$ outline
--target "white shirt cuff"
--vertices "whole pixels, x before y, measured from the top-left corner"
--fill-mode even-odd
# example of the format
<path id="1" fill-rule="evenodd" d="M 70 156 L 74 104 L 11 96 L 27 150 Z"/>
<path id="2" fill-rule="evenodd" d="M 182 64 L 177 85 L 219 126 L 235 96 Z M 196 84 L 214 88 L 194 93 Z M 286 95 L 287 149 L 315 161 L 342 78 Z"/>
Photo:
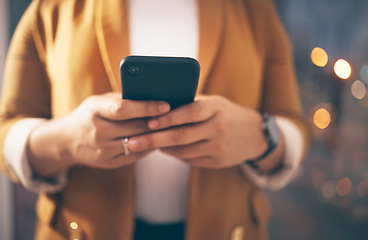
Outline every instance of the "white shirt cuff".
<path id="1" fill-rule="evenodd" d="M 31 132 L 37 127 L 43 124 L 47 120 L 39 118 L 28 118 L 19 121 L 10 129 L 6 137 L 3 150 L 3 154 L 6 162 L 10 169 L 18 178 L 24 187 L 29 190 L 37 193 L 42 191 L 52 193 L 60 191 L 64 188 L 67 183 L 67 170 L 55 176 L 47 178 L 37 177 L 30 165 L 27 156 L 27 142 Z"/>
<path id="2" fill-rule="evenodd" d="M 275 117 L 276 122 L 284 138 L 285 144 L 285 149 L 283 167 L 277 173 L 270 175 L 263 174 L 246 164 L 242 165 L 242 169 L 246 174 L 254 183 L 260 187 L 275 191 L 280 189 L 286 186 L 295 176 L 298 171 L 298 168 L 302 159 L 303 149 L 303 137 L 300 131 L 295 124 L 291 121 L 285 118 L 281 117 Z"/>

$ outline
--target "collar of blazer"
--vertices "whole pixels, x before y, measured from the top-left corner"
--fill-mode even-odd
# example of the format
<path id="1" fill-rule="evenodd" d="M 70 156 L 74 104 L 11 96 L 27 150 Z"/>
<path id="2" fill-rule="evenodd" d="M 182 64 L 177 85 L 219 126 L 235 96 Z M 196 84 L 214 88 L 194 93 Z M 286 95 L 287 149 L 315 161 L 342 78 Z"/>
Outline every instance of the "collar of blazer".
<path id="1" fill-rule="evenodd" d="M 130 50 L 129 41 L 128 16 L 127 1 L 105 0 L 96 0 L 95 9 L 95 25 L 97 38 L 103 62 L 113 91 L 121 91 L 119 65 L 122 58 L 129 55 Z M 216 57 L 223 34 L 225 21 L 225 12 L 223 0 L 198 0 L 199 14 L 199 25 L 200 32 L 198 60 L 201 66 L 201 71 L 197 93 L 202 93 L 204 87 Z M 128 44 L 121 44 L 123 42 Z"/>

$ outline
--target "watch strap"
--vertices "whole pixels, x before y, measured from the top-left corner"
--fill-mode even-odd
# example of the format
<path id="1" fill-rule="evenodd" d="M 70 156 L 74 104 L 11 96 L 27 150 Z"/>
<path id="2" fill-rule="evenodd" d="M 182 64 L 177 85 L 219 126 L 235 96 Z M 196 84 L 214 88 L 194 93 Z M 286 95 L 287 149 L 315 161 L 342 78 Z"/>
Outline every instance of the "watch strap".
<path id="1" fill-rule="evenodd" d="M 263 159 L 267 156 L 277 147 L 277 143 L 274 142 L 272 138 L 270 130 L 268 127 L 268 122 L 272 117 L 269 113 L 261 112 L 259 113 L 262 115 L 263 121 L 262 126 L 262 130 L 268 144 L 268 147 L 264 153 L 258 157 L 257 158 L 245 161 L 245 164 L 247 164 L 253 168 L 255 169 L 259 169 L 259 167 L 256 163 Z"/>

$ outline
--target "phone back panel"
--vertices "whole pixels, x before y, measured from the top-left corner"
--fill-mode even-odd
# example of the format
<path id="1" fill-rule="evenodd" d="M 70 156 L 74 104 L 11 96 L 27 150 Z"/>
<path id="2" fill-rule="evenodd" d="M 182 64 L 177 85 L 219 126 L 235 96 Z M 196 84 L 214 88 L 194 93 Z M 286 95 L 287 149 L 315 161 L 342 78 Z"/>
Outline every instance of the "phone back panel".
<path id="1" fill-rule="evenodd" d="M 195 59 L 178 57 L 158 57 L 136 56 L 128 56 L 122 60 L 120 69 L 121 73 L 122 89 L 122 94 L 124 99 L 137 100 L 159 100 L 168 102 L 172 109 L 191 102 L 193 101 L 196 94 L 200 69 L 199 64 Z"/>

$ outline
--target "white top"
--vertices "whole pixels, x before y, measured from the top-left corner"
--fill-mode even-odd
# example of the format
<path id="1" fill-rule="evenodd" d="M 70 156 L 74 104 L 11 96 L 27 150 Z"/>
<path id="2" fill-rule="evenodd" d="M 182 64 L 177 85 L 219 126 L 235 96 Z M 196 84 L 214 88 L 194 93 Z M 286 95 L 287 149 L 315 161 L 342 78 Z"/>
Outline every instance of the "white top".
<path id="1" fill-rule="evenodd" d="M 129 0 L 129 22 L 131 55 L 166 56 L 176 56 L 197 58 L 198 46 L 198 25 L 196 0 Z M 184 220 L 186 216 L 186 205 L 188 189 L 190 167 L 178 159 L 157 150 L 155 152 L 139 160 L 137 164 L 137 197 L 136 212 L 137 216 L 147 221 L 157 223 L 164 223 Z"/>
<path id="2" fill-rule="evenodd" d="M 136 55 L 177 56 L 197 57 L 199 36 L 198 31 L 197 6 L 195 0 L 129 0 L 129 20 L 131 53 Z M 185 219 L 189 177 L 189 166 L 178 159 L 163 153 L 158 150 L 139 160 L 137 164 L 137 204 L 136 215 L 152 223 L 164 223 L 180 221 Z M 60 191 L 67 184 L 66 177 L 67 171 L 55 177 L 57 181 L 53 184 L 32 178 L 33 174 L 26 155 L 26 142 L 31 131 L 47 120 L 37 119 L 25 119 L 20 121 L 12 127 L 6 138 L 3 151 L 5 159 L 9 166 L 18 177 L 23 185 L 28 189 L 35 192 L 43 191 L 52 192 Z M 303 143 L 301 134 L 297 127 L 290 121 L 284 118 L 276 117 L 276 121 L 285 139 L 285 156 L 284 169 L 272 176 L 262 175 L 248 166 L 242 167 L 246 174 L 259 186 L 275 190 L 282 188 L 290 181 L 297 171 L 301 159 Z"/>

